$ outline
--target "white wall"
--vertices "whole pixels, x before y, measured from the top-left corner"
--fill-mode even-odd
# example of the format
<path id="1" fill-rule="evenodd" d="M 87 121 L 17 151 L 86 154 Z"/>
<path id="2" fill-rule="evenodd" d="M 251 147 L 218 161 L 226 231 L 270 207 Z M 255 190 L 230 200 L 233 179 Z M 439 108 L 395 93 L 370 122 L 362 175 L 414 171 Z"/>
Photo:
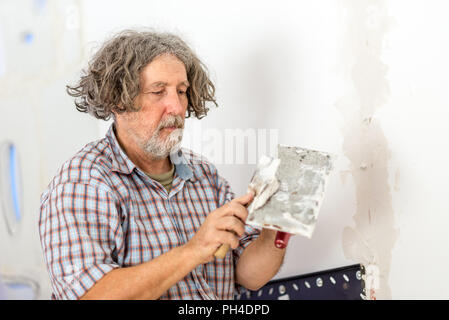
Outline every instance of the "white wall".
<path id="1" fill-rule="evenodd" d="M 17 147 L 21 167 L 23 203 L 22 222 L 14 235 L 10 236 L 3 216 L 8 208 L 0 206 L 0 277 L 14 281 L 28 277 L 41 284 L 38 298 L 48 298 L 50 294 L 48 275 L 43 260 L 38 234 L 37 221 L 41 194 L 60 165 L 88 142 L 98 136 L 98 125 L 96 121 L 76 111 L 72 100 L 65 92 L 65 85 L 76 79 L 83 62 L 82 37 L 83 33 L 79 15 L 80 10 L 78 1 L 26 1 L 5 0 L 0 3 L 0 64 L 0 143 L 11 140 Z M 32 42 L 23 41 L 26 33 L 32 34 Z M 4 172 L 0 172 L 0 179 L 5 179 Z"/>
<path id="2" fill-rule="evenodd" d="M 449 23 L 445 14 L 449 8 L 449 4 L 444 1 L 397 1 L 388 5 L 390 13 L 395 21 L 387 38 L 384 59 L 388 67 L 388 79 L 392 97 L 378 113 L 391 150 L 391 159 L 389 163 L 389 176 L 395 217 L 399 234 L 398 239 L 392 253 L 392 258 L 390 281 L 393 297 L 418 299 L 423 297 L 433 299 L 449 298 L 449 282 L 443 277 L 449 266 L 448 234 L 449 222 L 447 196 L 449 188 L 449 172 L 447 166 L 449 158 L 449 127 L 447 123 L 449 116 L 449 101 L 448 97 L 449 81 L 449 43 L 443 39 L 449 39 Z"/>
<path id="3" fill-rule="evenodd" d="M 449 132 L 445 120 L 449 114 L 447 97 L 448 49 L 449 22 L 444 17 L 448 5 L 443 1 L 378 1 L 358 0 L 336 1 L 228 1 L 224 2 L 198 1 L 85 1 L 80 1 L 79 29 L 84 63 L 96 45 L 116 31 L 126 28 L 144 26 L 178 33 L 187 40 L 210 69 L 212 77 L 216 82 L 219 107 L 201 121 L 189 120 L 187 133 L 195 150 L 204 151 L 211 147 L 210 139 L 214 133 L 223 138 L 225 129 L 277 130 L 278 142 L 331 152 L 339 156 L 335 171 L 330 181 L 314 235 L 310 240 L 298 236 L 292 238 L 284 265 L 276 277 L 292 276 L 357 263 L 370 264 L 381 273 L 374 292 L 377 299 L 432 298 L 449 299 L 449 290 L 443 274 L 449 266 L 446 229 L 449 225 L 448 206 L 444 201 L 449 175 L 445 165 L 448 155 L 446 138 Z M 23 153 L 34 151 L 42 156 L 40 164 L 47 168 L 41 179 L 49 181 L 54 165 L 78 150 L 77 146 L 101 136 L 107 130 L 104 123 L 97 123 L 86 115 L 77 115 L 63 91 L 62 84 L 77 77 L 73 68 L 46 87 L 45 102 L 54 99 L 55 103 L 39 110 L 41 117 L 51 122 L 45 139 L 23 146 Z M 254 164 L 229 164 L 217 161 L 219 172 L 230 181 L 237 195 L 244 192 L 254 169 Z M 61 124 L 74 126 L 71 130 L 56 130 L 58 121 L 68 115 L 77 122 L 66 121 Z M 36 214 L 37 198 L 35 193 L 29 201 L 31 214 Z M 56 139 L 68 139 L 60 152 L 48 146 L 62 144 Z M 80 126 L 89 129 L 81 136 L 75 133 Z M 64 114 L 49 112 L 59 110 L 57 105 L 66 106 Z M 41 170 L 31 162 L 28 173 Z M 202 142 L 198 143 L 198 131 L 205 135 Z M 5 99 L 0 95 L 2 113 Z M 58 16 L 68 14 L 63 9 Z M 32 250 L 37 258 L 35 245 Z"/>

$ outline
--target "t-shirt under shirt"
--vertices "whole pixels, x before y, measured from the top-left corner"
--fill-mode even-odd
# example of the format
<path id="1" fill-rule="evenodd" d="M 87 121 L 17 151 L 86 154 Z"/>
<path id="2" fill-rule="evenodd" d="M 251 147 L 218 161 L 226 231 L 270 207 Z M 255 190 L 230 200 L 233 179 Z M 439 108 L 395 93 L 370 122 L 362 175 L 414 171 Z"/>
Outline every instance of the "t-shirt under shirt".
<path id="1" fill-rule="evenodd" d="M 162 184 L 167 191 L 169 193 L 172 186 L 174 175 L 175 166 L 172 164 L 172 169 L 169 171 L 165 173 L 159 174 L 152 174 L 146 173 L 150 178 Z"/>

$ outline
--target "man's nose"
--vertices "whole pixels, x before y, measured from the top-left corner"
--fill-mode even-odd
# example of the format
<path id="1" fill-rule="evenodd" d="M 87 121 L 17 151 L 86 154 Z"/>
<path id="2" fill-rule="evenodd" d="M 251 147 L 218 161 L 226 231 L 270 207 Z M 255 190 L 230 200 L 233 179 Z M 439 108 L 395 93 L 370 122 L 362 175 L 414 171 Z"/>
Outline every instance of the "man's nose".
<path id="1" fill-rule="evenodd" d="M 183 97 L 178 94 L 178 90 L 170 90 L 170 91 L 166 97 L 165 106 L 166 104 L 166 113 L 171 114 L 180 115 L 184 113 L 184 109 L 185 107 L 183 102 Z"/>

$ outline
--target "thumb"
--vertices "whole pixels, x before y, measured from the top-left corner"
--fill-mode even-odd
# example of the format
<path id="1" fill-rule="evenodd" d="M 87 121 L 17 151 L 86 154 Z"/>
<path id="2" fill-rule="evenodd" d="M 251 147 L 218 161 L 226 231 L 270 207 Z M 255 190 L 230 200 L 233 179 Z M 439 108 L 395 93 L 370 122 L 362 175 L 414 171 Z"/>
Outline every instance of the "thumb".
<path id="1" fill-rule="evenodd" d="M 254 198 L 254 193 L 253 191 L 249 191 L 244 195 L 238 198 L 233 199 L 240 204 L 244 206 L 250 203 Z"/>

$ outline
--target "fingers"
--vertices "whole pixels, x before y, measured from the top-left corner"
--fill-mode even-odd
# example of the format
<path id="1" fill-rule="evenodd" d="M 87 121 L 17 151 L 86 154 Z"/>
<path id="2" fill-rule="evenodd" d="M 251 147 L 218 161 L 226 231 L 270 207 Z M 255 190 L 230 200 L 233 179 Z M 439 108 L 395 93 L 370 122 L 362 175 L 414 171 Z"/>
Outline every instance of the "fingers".
<path id="1" fill-rule="evenodd" d="M 202 225 L 193 238 L 189 240 L 188 244 L 196 253 L 197 259 L 199 263 L 206 263 L 210 261 L 214 258 L 214 254 L 222 244 L 227 244 L 235 250 L 239 245 L 239 238 L 243 236 L 245 232 L 245 224 L 248 214 L 246 205 L 254 199 L 254 192 L 248 192 L 247 194 L 235 199 L 210 213 L 206 218 Z"/>
<path id="2" fill-rule="evenodd" d="M 246 208 L 240 204 L 236 202 L 230 201 L 232 202 L 228 203 L 226 207 L 224 212 L 224 216 L 233 216 L 239 219 L 244 223 L 246 221 L 248 214 L 248 212 Z"/>
<path id="3" fill-rule="evenodd" d="M 244 234 L 245 230 L 244 223 L 238 218 L 234 216 L 227 216 L 222 218 L 220 222 L 220 226 L 218 228 L 219 230 L 230 231 L 234 232 L 236 234 L 240 237 Z"/>
<path id="4" fill-rule="evenodd" d="M 232 201 L 228 203 L 221 208 L 224 209 L 219 211 L 219 214 L 223 216 L 229 215 L 238 217 L 242 222 L 245 222 L 248 215 L 248 212 L 246 208 L 246 205 L 253 200 L 254 194 L 255 193 L 249 192 L 243 196 L 232 200 Z"/>
<path id="5" fill-rule="evenodd" d="M 226 231 L 218 231 L 217 234 L 217 236 L 220 242 L 220 246 L 222 244 L 229 244 L 232 249 L 236 249 L 239 245 L 239 240 L 237 236 L 230 232 Z"/>
<path id="6" fill-rule="evenodd" d="M 253 200 L 254 196 L 254 192 L 252 190 L 244 195 L 238 198 L 236 198 L 232 201 L 234 201 L 244 206 L 245 206 L 251 202 Z"/>

